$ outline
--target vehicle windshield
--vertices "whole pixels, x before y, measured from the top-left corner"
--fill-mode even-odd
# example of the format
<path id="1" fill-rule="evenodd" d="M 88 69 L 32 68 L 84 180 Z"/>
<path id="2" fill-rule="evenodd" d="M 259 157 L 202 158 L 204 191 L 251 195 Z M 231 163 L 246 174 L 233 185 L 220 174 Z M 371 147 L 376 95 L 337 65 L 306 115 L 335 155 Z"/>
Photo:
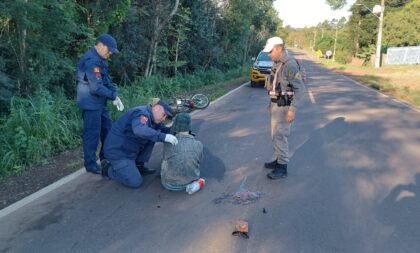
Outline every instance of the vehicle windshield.
<path id="1" fill-rule="evenodd" d="M 262 52 L 260 52 L 257 58 L 258 61 L 272 61 L 271 58 L 266 54 L 268 53 Z"/>

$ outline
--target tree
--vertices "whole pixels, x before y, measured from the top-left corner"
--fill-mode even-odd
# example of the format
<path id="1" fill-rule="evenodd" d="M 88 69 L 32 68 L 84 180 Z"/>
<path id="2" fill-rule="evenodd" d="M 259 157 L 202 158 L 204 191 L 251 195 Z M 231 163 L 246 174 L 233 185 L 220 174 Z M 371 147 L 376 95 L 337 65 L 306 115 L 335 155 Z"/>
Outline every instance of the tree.
<path id="1" fill-rule="evenodd" d="M 169 30 L 170 30 L 168 39 L 172 40 L 171 46 L 169 49 L 169 56 L 173 60 L 169 59 L 170 62 L 169 67 L 173 67 L 173 74 L 176 75 L 178 71 L 178 68 L 183 66 L 188 62 L 184 60 L 180 60 L 180 57 L 186 48 L 186 42 L 188 38 L 187 34 L 191 31 L 191 12 L 189 8 L 182 7 L 177 14 L 174 19 L 170 26 Z"/>
<path id="2" fill-rule="evenodd" d="M 420 23 L 420 0 L 414 0 L 404 6 L 402 2 L 397 6 L 401 8 L 394 7 L 394 9 L 389 11 L 385 17 L 384 26 L 384 43 L 383 43 L 385 47 L 406 46 L 416 46 L 420 44 L 420 35 L 419 31 Z"/>
<path id="3" fill-rule="evenodd" d="M 148 55 L 146 64 L 145 75 L 147 77 L 151 75 L 156 69 L 156 57 L 157 43 L 158 45 L 160 35 L 162 31 L 171 19 L 175 14 L 178 8 L 179 0 L 174 0 L 173 4 L 165 0 L 160 1 L 154 1 L 150 12 L 153 18 L 153 22 L 152 27 L 153 27 L 152 32 L 150 39 L 150 44 L 148 50 Z"/>
<path id="4" fill-rule="evenodd" d="M 335 10 L 340 9 L 346 5 L 346 0 L 326 0 L 327 4 L 330 5 L 333 10 Z"/>

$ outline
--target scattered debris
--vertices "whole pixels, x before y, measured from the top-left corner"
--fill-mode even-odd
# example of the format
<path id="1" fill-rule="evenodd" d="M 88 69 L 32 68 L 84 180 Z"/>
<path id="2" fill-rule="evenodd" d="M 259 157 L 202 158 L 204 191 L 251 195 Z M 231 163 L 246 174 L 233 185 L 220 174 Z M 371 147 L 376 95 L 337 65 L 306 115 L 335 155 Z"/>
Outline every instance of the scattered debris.
<path id="1" fill-rule="evenodd" d="M 249 234 L 248 236 L 249 229 L 248 222 L 244 221 L 237 221 L 235 227 L 235 231 L 232 232 L 232 235 L 237 236 L 239 236 L 246 239 L 249 239 Z"/>
<path id="2" fill-rule="evenodd" d="M 227 203 L 231 203 L 235 205 L 245 205 L 253 203 L 257 200 L 263 195 L 261 192 L 257 191 L 250 191 L 245 189 L 244 187 L 247 177 L 245 177 L 241 184 L 239 188 L 239 190 L 232 194 L 229 194 L 225 193 L 221 196 L 213 200 L 214 204 Z"/>

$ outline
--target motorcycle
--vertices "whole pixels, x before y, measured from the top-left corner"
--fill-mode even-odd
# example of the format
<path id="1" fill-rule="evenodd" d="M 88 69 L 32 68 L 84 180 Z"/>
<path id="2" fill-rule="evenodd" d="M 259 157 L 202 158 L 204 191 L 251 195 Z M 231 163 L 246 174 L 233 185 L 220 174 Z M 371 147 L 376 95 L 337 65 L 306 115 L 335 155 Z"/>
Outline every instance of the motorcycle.
<path id="1" fill-rule="evenodd" d="M 191 112 L 196 109 L 204 109 L 208 107 L 210 103 L 209 99 L 206 95 L 202 94 L 195 94 L 189 97 L 175 97 L 175 106 L 174 104 L 170 104 L 172 110 L 175 115 L 182 112 L 187 112 L 187 113 Z"/>

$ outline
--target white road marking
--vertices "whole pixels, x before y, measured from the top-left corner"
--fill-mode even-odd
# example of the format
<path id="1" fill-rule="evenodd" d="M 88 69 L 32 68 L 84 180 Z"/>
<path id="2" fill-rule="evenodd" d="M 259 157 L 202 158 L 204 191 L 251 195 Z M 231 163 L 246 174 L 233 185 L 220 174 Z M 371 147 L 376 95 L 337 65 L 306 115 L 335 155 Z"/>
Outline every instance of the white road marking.
<path id="1" fill-rule="evenodd" d="M 85 168 L 83 168 L 73 173 L 42 189 L 24 198 L 5 208 L 1 210 L 0 211 L 0 219 L 26 205 L 39 198 L 54 190 L 86 173 Z"/>

